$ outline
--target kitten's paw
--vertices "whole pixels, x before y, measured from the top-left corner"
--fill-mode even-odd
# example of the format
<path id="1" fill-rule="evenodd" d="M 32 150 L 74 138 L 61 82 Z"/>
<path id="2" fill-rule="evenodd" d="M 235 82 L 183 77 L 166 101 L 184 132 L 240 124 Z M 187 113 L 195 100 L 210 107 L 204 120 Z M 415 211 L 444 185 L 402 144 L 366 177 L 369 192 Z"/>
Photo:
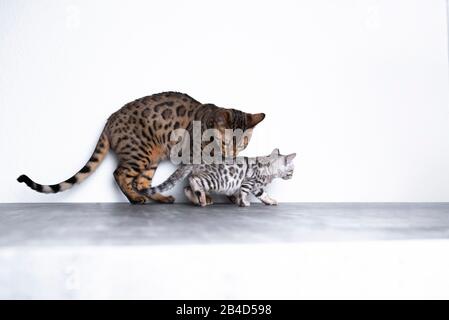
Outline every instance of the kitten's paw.
<path id="1" fill-rule="evenodd" d="M 242 207 L 248 207 L 250 206 L 250 202 L 248 201 L 240 201 L 240 202 L 239 206 Z"/>
<path id="2" fill-rule="evenodd" d="M 212 205 L 213 203 L 212 197 L 208 195 L 206 195 L 206 205 Z"/>
<path id="3" fill-rule="evenodd" d="M 192 190 L 190 186 L 188 186 L 184 188 L 184 190 L 186 197 L 195 205 L 199 205 L 197 197 L 194 195 Z"/>
<path id="4" fill-rule="evenodd" d="M 267 195 L 265 194 L 260 197 L 259 196 L 260 201 L 266 205 L 276 205 L 279 203 L 274 199 L 273 199 Z"/>
<path id="5" fill-rule="evenodd" d="M 206 198 L 202 200 L 205 200 L 203 201 L 200 200 L 200 205 L 201 207 L 205 207 L 211 204 L 212 204 L 212 200 L 210 198 Z"/>
<path id="6" fill-rule="evenodd" d="M 271 205 L 275 206 L 279 204 L 278 203 L 275 199 L 267 198 L 269 199 L 266 199 L 262 202 L 266 205 Z"/>

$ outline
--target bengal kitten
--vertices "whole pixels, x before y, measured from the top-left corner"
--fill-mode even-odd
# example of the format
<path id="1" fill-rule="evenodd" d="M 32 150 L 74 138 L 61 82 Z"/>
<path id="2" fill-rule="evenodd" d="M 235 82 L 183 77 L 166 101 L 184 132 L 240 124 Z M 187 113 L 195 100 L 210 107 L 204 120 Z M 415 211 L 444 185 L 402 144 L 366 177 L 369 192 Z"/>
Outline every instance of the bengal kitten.
<path id="1" fill-rule="evenodd" d="M 293 160 L 296 156 L 295 153 L 287 155 L 281 155 L 278 149 L 274 149 L 272 153 L 268 156 L 258 157 L 253 158 L 243 157 L 236 158 L 229 162 L 208 164 L 188 164 L 182 165 L 164 182 L 161 185 L 141 191 L 142 194 L 149 195 L 166 191 L 174 187 L 176 183 L 188 176 L 189 186 L 185 187 L 184 191 L 186 195 L 193 203 L 204 207 L 213 203 L 209 193 L 215 193 L 224 194 L 228 196 L 232 202 L 241 206 L 249 206 L 250 203 L 247 198 L 250 193 L 254 194 L 257 198 L 267 205 L 276 205 L 277 201 L 269 197 L 264 188 L 276 178 L 291 179 L 293 174 L 294 168 Z"/>
<path id="2" fill-rule="evenodd" d="M 171 196 L 164 196 L 158 193 L 150 195 L 143 195 L 138 191 L 150 188 L 152 180 L 159 162 L 168 158 L 174 142 L 169 140 L 173 130 L 181 128 L 191 132 L 193 121 L 201 121 L 202 130 L 211 129 L 216 129 L 222 132 L 226 129 L 238 129 L 251 131 L 266 116 L 262 113 L 250 114 L 234 109 L 221 108 L 211 104 L 202 104 L 186 94 L 175 92 L 165 92 L 141 98 L 127 104 L 110 116 L 100 137 L 93 155 L 82 169 L 66 181 L 52 185 L 43 185 L 33 182 L 27 175 L 21 175 L 17 180 L 25 183 L 34 190 L 44 193 L 55 193 L 67 190 L 84 180 L 93 173 L 111 148 L 117 154 L 119 163 L 117 168 L 114 172 L 114 177 L 121 190 L 132 204 L 141 204 L 146 202 L 150 199 L 165 203 L 172 203 L 175 199 Z M 246 147 L 252 135 L 247 135 L 231 153 L 234 156 Z"/>

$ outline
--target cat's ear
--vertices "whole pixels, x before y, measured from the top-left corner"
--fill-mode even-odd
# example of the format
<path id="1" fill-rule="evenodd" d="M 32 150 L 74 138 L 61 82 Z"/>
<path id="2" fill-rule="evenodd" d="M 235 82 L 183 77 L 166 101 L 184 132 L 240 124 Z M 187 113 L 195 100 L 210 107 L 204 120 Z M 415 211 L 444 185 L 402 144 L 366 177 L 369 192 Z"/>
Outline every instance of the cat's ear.
<path id="1" fill-rule="evenodd" d="M 263 113 L 259 113 L 255 114 L 246 114 L 247 126 L 247 128 L 253 128 L 265 118 L 265 114 Z"/>
<path id="2" fill-rule="evenodd" d="M 271 156 L 279 156 L 280 154 L 280 152 L 278 148 L 276 148 L 272 151 Z"/>
<path id="3" fill-rule="evenodd" d="M 286 156 L 285 155 L 285 160 L 287 164 L 292 162 L 292 160 L 296 157 L 296 153 L 291 153 L 293 154 L 290 154 Z"/>

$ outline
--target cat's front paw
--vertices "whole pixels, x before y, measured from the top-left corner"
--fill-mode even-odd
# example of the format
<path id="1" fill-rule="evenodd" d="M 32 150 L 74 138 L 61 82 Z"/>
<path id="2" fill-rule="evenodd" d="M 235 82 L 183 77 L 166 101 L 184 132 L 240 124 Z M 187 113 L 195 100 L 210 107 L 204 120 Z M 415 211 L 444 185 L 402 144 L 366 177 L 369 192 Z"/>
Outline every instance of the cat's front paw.
<path id="1" fill-rule="evenodd" d="M 275 199 L 269 198 L 265 198 L 267 199 L 264 199 L 263 203 L 266 205 L 278 205 L 278 203 Z"/>
<path id="2" fill-rule="evenodd" d="M 250 206 L 250 202 L 247 200 L 241 200 L 239 204 L 240 207 L 248 207 Z"/>

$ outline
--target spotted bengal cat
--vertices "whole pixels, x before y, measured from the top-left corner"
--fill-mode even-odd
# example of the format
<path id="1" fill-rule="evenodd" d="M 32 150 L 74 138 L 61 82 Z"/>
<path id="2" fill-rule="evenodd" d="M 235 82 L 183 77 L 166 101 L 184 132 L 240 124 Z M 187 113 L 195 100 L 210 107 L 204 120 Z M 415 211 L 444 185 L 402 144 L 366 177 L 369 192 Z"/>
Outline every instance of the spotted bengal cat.
<path id="1" fill-rule="evenodd" d="M 117 168 L 114 172 L 114 178 L 122 191 L 131 203 L 136 204 L 146 203 L 150 199 L 165 203 L 172 203 L 175 199 L 171 196 L 165 196 L 158 193 L 146 196 L 138 191 L 150 188 L 152 180 L 159 162 L 169 157 L 173 142 L 169 139 L 173 130 L 182 128 L 191 133 L 193 120 L 201 121 L 202 129 L 213 128 L 220 130 L 231 129 L 251 130 L 266 117 L 263 113 L 250 114 L 234 109 L 221 108 L 211 104 L 202 104 L 186 94 L 174 92 L 165 92 L 141 98 L 127 104 L 110 116 L 100 137 L 93 155 L 82 169 L 66 181 L 52 185 L 43 185 L 33 182 L 27 175 L 21 175 L 17 181 L 25 183 L 34 190 L 44 193 L 55 193 L 64 191 L 81 182 L 91 175 L 111 149 L 117 154 L 119 163 Z M 240 141 L 241 145 L 234 149 L 234 156 L 248 145 L 249 138 Z"/>

